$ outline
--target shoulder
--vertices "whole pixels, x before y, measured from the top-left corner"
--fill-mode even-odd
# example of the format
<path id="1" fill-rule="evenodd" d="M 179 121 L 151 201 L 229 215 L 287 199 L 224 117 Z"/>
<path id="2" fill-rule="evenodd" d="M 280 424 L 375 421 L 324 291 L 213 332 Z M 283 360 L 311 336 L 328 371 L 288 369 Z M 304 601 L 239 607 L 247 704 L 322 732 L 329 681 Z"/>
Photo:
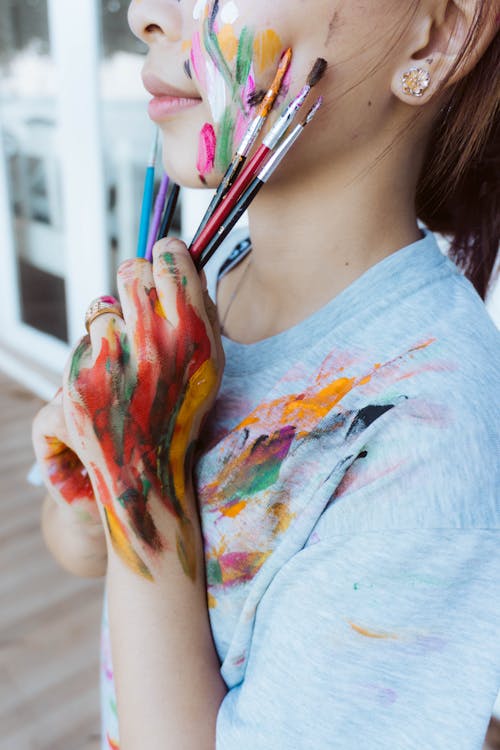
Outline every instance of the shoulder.
<path id="1" fill-rule="evenodd" d="M 322 534 L 343 533 L 356 530 L 435 528 L 500 528 L 499 484 L 500 412 L 499 402 L 500 336 L 480 299 L 470 284 L 450 268 L 432 290 L 426 287 L 392 311 L 390 320 L 379 319 L 371 328 L 372 337 L 368 346 L 372 359 L 378 357 L 377 367 L 364 390 L 356 392 L 348 403 L 352 416 L 350 432 L 358 430 L 357 457 L 350 466 L 320 521 Z"/>

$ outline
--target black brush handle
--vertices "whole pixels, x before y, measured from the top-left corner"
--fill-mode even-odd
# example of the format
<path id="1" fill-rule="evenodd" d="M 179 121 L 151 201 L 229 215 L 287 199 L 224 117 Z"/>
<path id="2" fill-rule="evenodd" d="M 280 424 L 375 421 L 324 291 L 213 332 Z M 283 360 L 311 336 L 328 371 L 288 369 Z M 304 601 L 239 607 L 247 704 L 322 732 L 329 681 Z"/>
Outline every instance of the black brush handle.
<path id="1" fill-rule="evenodd" d="M 225 196 L 240 173 L 246 159 L 243 155 L 237 154 L 226 171 L 222 179 L 212 200 L 209 205 L 203 218 L 193 238 L 192 243 L 196 241 L 208 222 L 213 213 Z"/>
<path id="2" fill-rule="evenodd" d="M 201 270 L 207 263 L 241 218 L 265 183 L 258 178 L 255 178 L 247 189 L 242 195 L 224 223 L 219 228 L 202 252 L 198 260 L 197 265 L 198 270 Z"/>
<path id="3" fill-rule="evenodd" d="M 180 188 L 178 184 L 174 184 L 169 197 L 162 220 L 157 239 L 162 239 L 168 236 L 172 223 L 179 196 Z"/>

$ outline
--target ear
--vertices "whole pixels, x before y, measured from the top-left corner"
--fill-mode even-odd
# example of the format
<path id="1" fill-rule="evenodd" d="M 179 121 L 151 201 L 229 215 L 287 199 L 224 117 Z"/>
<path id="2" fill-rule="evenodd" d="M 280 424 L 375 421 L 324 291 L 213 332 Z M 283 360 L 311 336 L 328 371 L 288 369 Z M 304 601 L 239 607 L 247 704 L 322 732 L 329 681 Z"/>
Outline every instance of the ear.
<path id="1" fill-rule="evenodd" d="M 405 103 L 412 105 L 421 105 L 431 100 L 439 93 L 457 83 L 473 69 L 485 52 L 498 30 L 500 11 L 500 0 L 424 0 L 408 30 L 404 52 L 406 58 L 394 73 L 391 86 L 393 94 Z M 470 46 L 464 59 L 459 59 L 470 40 L 472 33 L 474 41 Z M 410 71 L 410 78 L 405 77 Z"/>

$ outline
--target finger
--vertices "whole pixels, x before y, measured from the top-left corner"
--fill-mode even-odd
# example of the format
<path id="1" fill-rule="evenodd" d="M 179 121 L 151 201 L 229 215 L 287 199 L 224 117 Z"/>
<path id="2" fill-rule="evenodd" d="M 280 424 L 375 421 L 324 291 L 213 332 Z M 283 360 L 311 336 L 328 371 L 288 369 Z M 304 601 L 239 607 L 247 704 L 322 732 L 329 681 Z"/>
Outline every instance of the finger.
<path id="1" fill-rule="evenodd" d="M 107 306 L 90 318 L 86 324 L 89 333 L 92 352 L 92 360 L 94 364 L 101 352 L 105 341 L 115 349 L 119 346 L 119 340 L 125 329 L 120 302 L 113 297 L 99 298 L 99 302 L 109 302 L 109 312 Z"/>
<path id="2" fill-rule="evenodd" d="M 156 349 L 160 330 L 165 334 L 167 323 L 163 309 L 159 302 L 154 280 L 151 263 L 143 259 L 136 259 L 123 262 L 118 271 L 117 280 L 119 293 L 126 329 L 129 335 L 130 345 L 138 360 L 155 359 L 157 355 Z"/>
<path id="3" fill-rule="evenodd" d="M 79 399 L 80 395 L 79 390 L 80 381 L 82 372 L 92 369 L 92 348 L 89 334 L 80 340 L 71 353 L 66 365 L 63 375 L 63 390 L 62 397 L 63 409 L 66 410 L 65 402 L 68 397 L 72 399 Z"/>
<path id="4" fill-rule="evenodd" d="M 196 343 L 200 343 L 202 339 L 208 337 L 213 351 L 216 347 L 211 323 L 206 311 L 203 286 L 192 259 L 185 244 L 177 240 L 167 240 L 157 242 L 154 249 L 153 264 L 153 274 L 160 302 L 167 318 L 178 330 L 178 335 L 188 336 Z"/>
<path id="5" fill-rule="evenodd" d="M 64 418 L 64 413 L 62 405 L 62 393 L 43 407 L 34 418 L 32 428 L 32 439 L 36 457 L 39 462 L 58 454 L 61 450 L 63 445 L 69 445 L 69 437 Z"/>
<path id="6" fill-rule="evenodd" d="M 222 342 L 220 323 L 217 307 L 211 298 L 207 289 L 204 292 L 204 303 L 208 318 L 210 322 L 213 333 L 213 340 L 214 338 L 217 354 L 217 360 L 222 366 L 225 360 L 225 355 Z"/>

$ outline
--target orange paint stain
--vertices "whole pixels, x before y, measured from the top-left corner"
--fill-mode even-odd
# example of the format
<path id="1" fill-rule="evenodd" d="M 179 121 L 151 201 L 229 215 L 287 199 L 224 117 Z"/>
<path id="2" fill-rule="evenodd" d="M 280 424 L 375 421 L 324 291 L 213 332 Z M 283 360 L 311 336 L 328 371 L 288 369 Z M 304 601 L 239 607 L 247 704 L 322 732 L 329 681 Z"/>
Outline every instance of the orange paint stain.
<path id="1" fill-rule="evenodd" d="M 220 48 L 224 56 L 228 62 L 232 62 L 236 57 L 238 50 L 239 41 L 231 25 L 226 23 L 221 29 L 217 36 Z"/>
<path id="2" fill-rule="evenodd" d="M 270 68 L 276 65 L 277 60 L 283 51 L 283 44 L 278 34 L 273 29 L 268 29 L 256 34 L 254 41 L 254 63 L 257 76 L 259 76 Z"/>
<path id="3" fill-rule="evenodd" d="M 338 402 L 359 383 L 353 378 L 340 378 L 329 383 L 318 391 L 282 397 L 260 407 L 241 422 L 236 429 L 241 429 L 257 423 L 268 417 L 279 418 L 279 424 L 283 426 L 290 424 L 297 424 L 306 430 L 325 417 Z"/>
<path id="4" fill-rule="evenodd" d="M 166 320 L 166 315 L 163 307 L 160 301 L 157 297 L 154 303 L 154 311 L 157 316 L 165 320 Z"/>
<path id="5" fill-rule="evenodd" d="M 189 39 L 185 39 L 187 40 L 183 40 L 181 45 L 181 49 L 183 53 L 188 53 L 191 51 L 192 45 L 192 41 Z"/>
<path id="6" fill-rule="evenodd" d="M 214 609 L 216 608 L 218 604 L 217 600 L 212 594 L 208 593 L 207 601 L 209 610 L 210 609 Z"/>
<path id="7" fill-rule="evenodd" d="M 365 637 L 376 639 L 383 639 L 398 640 L 398 636 L 395 634 L 379 632 L 372 631 L 357 625 L 355 623 L 348 621 L 348 623 L 353 630 L 361 635 Z"/>
<path id="8" fill-rule="evenodd" d="M 247 506 L 247 501 L 240 501 L 240 502 L 230 507 L 224 508 L 226 507 L 221 507 L 220 510 L 221 514 L 227 517 L 234 518 L 238 516 Z"/>
<path id="9" fill-rule="evenodd" d="M 104 508 L 105 519 L 113 546 L 116 552 L 122 560 L 129 568 L 147 579 L 152 581 L 153 577 L 147 567 L 137 554 L 130 543 L 125 529 L 112 507 L 109 506 Z"/>

